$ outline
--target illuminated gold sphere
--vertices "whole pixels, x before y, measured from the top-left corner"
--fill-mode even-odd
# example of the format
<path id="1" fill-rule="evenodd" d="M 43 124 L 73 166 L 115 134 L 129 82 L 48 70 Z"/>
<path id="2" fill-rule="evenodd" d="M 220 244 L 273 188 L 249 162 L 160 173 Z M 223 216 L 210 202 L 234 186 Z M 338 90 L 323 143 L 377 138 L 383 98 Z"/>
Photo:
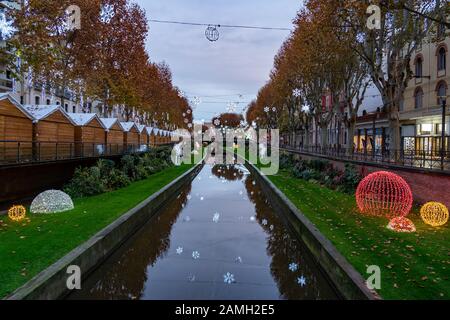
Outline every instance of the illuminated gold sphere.
<path id="1" fill-rule="evenodd" d="M 24 219 L 26 215 L 26 209 L 24 206 L 18 205 L 20 206 L 14 206 L 10 208 L 8 212 L 8 216 L 11 220 L 16 221 L 20 221 Z"/>
<path id="2" fill-rule="evenodd" d="M 427 224 L 436 227 L 446 224 L 449 218 L 449 212 L 446 206 L 441 203 L 437 202 L 428 202 L 421 208 L 420 212 L 422 220 Z"/>

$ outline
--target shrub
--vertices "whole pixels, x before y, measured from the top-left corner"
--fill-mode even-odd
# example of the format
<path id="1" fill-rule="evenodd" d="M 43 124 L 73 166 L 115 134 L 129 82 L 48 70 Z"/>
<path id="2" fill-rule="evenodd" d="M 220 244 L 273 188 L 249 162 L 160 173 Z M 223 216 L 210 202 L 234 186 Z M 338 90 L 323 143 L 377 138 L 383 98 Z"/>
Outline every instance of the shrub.
<path id="1" fill-rule="evenodd" d="M 295 164 L 295 162 L 294 155 L 290 153 L 288 154 L 284 153 L 280 155 L 280 168 L 283 169 L 291 169 Z"/>
<path id="2" fill-rule="evenodd" d="M 88 196 L 96 195 L 105 192 L 106 190 L 103 179 L 102 179 L 99 168 L 94 166 L 90 168 L 80 168 L 76 169 L 74 176 L 68 185 L 63 190 L 73 198 Z"/>
<path id="3" fill-rule="evenodd" d="M 342 178 L 342 182 L 341 186 L 343 191 L 349 193 L 354 193 L 358 185 L 362 179 L 362 177 L 359 173 L 354 165 L 350 164 L 346 164 L 345 166 L 345 170 Z"/>

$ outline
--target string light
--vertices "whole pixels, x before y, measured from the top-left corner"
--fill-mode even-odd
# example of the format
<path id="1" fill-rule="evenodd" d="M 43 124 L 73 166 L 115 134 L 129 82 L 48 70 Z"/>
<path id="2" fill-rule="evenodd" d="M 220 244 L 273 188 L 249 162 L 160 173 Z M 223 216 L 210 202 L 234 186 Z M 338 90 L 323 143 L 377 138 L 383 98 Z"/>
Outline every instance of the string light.
<path id="1" fill-rule="evenodd" d="M 25 207 L 21 205 L 17 205 L 10 208 L 8 212 L 8 217 L 12 220 L 17 222 L 22 220 L 25 219 L 26 213 L 26 209 Z"/>
<path id="2" fill-rule="evenodd" d="M 390 221 L 387 227 L 389 229 L 396 232 L 404 232 L 411 233 L 416 231 L 416 228 L 413 222 L 409 219 L 405 217 L 401 216 L 400 217 L 396 217 L 390 220 Z"/>
<path id="3" fill-rule="evenodd" d="M 448 221 L 449 217 L 449 212 L 446 206 L 441 203 L 437 202 L 429 202 L 422 206 L 420 211 L 421 217 L 425 223 L 435 227 L 441 226 L 445 225 Z"/>
<path id="4" fill-rule="evenodd" d="M 357 204 L 361 212 L 369 215 L 382 216 L 389 218 L 408 215 L 412 207 L 413 199 L 411 189 L 404 179 L 393 173 L 385 171 L 379 171 L 369 175 L 362 180 L 358 186 L 356 193 L 356 198 Z"/>

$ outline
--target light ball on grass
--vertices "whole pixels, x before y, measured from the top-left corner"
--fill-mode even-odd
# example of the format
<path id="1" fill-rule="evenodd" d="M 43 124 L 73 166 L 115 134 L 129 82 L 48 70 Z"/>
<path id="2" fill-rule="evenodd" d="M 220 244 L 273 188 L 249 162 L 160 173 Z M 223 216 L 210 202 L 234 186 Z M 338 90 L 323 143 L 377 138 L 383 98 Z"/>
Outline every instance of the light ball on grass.
<path id="1" fill-rule="evenodd" d="M 26 216 L 26 209 L 25 207 L 21 205 L 11 207 L 8 211 L 8 217 L 12 220 L 18 222 L 23 220 Z"/>
<path id="2" fill-rule="evenodd" d="M 432 226 L 437 227 L 445 225 L 448 221 L 449 217 L 449 212 L 446 206 L 441 203 L 437 202 L 429 202 L 422 206 L 420 211 L 421 217 L 424 222 Z"/>
<path id="3" fill-rule="evenodd" d="M 412 207 L 413 201 L 412 191 L 404 179 L 396 174 L 385 171 L 379 171 L 369 175 L 362 180 L 358 186 L 356 193 L 356 198 L 357 204 L 361 212 L 365 214 L 377 216 L 383 216 L 389 219 L 401 216 L 407 216 Z"/>
<path id="4" fill-rule="evenodd" d="M 413 222 L 409 219 L 405 217 L 399 216 L 401 217 L 396 217 L 390 220 L 390 221 L 387 227 L 389 229 L 396 232 L 402 232 L 411 233 L 416 231 L 416 228 Z"/>
<path id="5" fill-rule="evenodd" d="M 31 204 L 30 211 L 37 214 L 42 213 L 46 214 L 53 213 L 58 213 L 68 211 L 74 209 L 74 205 L 72 200 L 70 196 L 63 192 L 58 190 L 49 190 L 44 192 L 43 192 L 36 197 Z"/>

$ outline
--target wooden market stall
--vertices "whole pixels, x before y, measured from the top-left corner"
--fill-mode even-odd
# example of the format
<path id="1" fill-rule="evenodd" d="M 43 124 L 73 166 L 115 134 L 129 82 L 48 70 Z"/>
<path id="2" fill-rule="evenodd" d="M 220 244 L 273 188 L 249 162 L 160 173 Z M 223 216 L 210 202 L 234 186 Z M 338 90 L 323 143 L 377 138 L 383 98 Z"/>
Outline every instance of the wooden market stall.
<path id="1" fill-rule="evenodd" d="M 105 128 L 105 143 L 109 154 L 118 154 L 123 152 L 124 140 L 124 131 L 122 126 L 117 118 L 99 118 Z"/>
<path id="2" fill-rule="evenodd" d="M 32 157 L 33 121 L 33 118 L 10 94 L 6 93 L 4 94 L 0 94 L 0 163 L 5 162 L 15 162 L 30 161 Z"/>
<path id="3" fill-rule="evenodd" d="M 98 116 L 94 113 L 69 113 L 70 117 L 75 124 L 75 155 L 81 157 L 91 157 L 103 155 L 105 152 L 105 131 L 106 129 Z"/>
<path id="4" fill-rule="evenodd" d="M 139 145 L 139 129 L 137 125 L 133 122 L 122 122 L 120 123 L 124 131 L 123 136 L 124 137 L 123 141 L 126 152 L 133 152 L 137 150 Z"/>
<path id="5" fill-rule="evenodd" d="M 54 160 L 70 158 L 75 156 L 74 144 L 75 124 L 64 110 L 58 105 L 24 105 L 23 107 L 28 113 L 32 115 L 34 119 L 33 132 L 33 153 L 37 160 Z"/>

